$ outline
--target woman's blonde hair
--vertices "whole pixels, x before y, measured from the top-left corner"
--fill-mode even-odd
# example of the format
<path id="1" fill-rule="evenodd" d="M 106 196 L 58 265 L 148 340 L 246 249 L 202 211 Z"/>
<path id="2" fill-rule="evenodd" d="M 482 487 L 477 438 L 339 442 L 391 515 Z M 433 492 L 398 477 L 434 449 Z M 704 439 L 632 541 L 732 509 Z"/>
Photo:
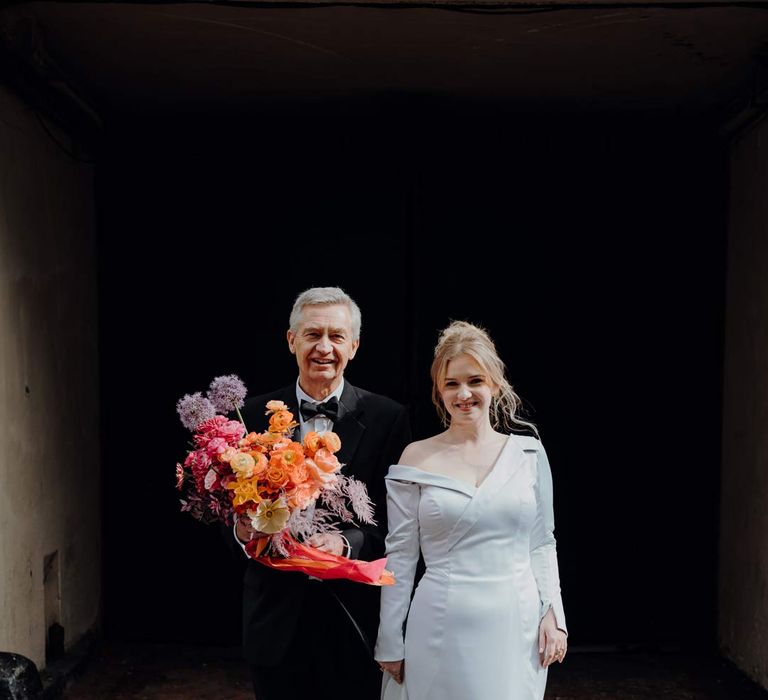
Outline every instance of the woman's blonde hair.
<path id="1" fill-rule="evenodd" d="M 445 378 L 448 363 L 461 354 L 465 354 L 473 358 L 487 374 L 489 382 L 498 389 L 492 399 L 490 410 L 490 417 L 493 428 L 508 433 L 515 428 L 526 427 L 538 435 L 535 425 L 518 417 L 522 402 L 506 378 L 505 367 L 496 350 L 494 343 L 485 329 L 465 321 L 454 321 L 441 332 L 434 353 L 434 359 L 431 366 L 432 390 L 432 399 L 443 425 L 447 427 L 450 423 L 450 416 L 442 401 L 440 388 Z"/>

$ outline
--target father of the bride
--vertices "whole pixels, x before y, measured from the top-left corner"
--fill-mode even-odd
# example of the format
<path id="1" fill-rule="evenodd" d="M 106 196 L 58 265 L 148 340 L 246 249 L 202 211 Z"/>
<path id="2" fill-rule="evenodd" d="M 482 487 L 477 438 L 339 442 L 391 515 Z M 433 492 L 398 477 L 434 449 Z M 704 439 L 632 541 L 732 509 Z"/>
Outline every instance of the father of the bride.
<path id="1" fill-rule="evenodd" d="M 317 535 L 309 543 L 333 554 L 369 560 L 383 556 L 386 531 L 385 474 L 410 440 L 410 429 L 406 409 L 391 399 L 354 387 L 344 377 L 344 369 L 357 352 L 360 341 L 361 315 L 358 305 L 339 287 L 311 288 L 298 296 L 292 309 L 287 336 L 289 350 L 296 356 L 299 372 L 298 381 L 273 392 L 248 399 L 242 412 L 249 430 L 266 430 L 265 404 L 273 398 L 285 402 L 300 424 L 295 438 L 304 437 L 309 431 L 335 431 L 342 441 L 338 459 L 345 465 L 342 471 L 365 483 L 375 507 L 376 525 L 342 524 L 340 535 Z M 244 581 L 243 615 L 244 655 L 251 668 L 257 700 L 377 700 L 382 677 L 342 604 L 370 641 L 374 639 L 378 623 L 379 588 L 346 581 L 317 581 L 302 574 L 274 570 L 249 560 Z M 236 537 L 246 543 L 253 533 L 246 518 L 237 522 Z"/>

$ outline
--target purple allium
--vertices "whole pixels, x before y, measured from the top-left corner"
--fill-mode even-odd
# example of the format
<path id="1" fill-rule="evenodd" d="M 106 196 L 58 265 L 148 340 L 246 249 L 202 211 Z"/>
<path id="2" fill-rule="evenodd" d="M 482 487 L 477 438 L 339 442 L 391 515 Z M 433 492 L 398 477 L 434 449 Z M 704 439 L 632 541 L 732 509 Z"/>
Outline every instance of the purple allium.
<path id="1" fill-rule="evenodd" d="M 218 412 L 225 414 L 237 409 L 242 408 L 247 392 L 245 385 L 236 375 L 225 375 L 214 378 L 207 393 L 208 397 Z"/>
<path id="2" fill-rule="evenodd" d="M 176 409 L 180 417 L 182 424 L 192 432 L 204 421 L 213 418 L 216 414 L 216 409 L 210 400 L 202 396 L 201 392 L 197 392 L 191 395 L 187 394 L 177 402 Z"/>

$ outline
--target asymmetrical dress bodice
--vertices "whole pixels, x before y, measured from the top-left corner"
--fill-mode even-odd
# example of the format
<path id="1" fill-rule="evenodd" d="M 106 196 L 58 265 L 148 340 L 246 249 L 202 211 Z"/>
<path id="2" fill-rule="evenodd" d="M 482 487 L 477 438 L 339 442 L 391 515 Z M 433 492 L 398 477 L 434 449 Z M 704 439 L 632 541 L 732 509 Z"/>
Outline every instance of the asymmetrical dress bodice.
<path id="1" fill-rule="evenodd" d="M 566 630 L 560 588 L 555 545 L 551 472 L 542 444 L 533 437 L 510 436 L 490 473 L 478 488 L 454 478 L 404 465 L 392 465 L 387 476 L 388 512 L 387 567 L 395 573 L 396 585 L 382 589 L 380 625 L 375 657 L 389 662 L 405 658 L 405 685 L 407 700 L 542 700 L 547 674 L 540 664 L 538 650 L 539 619 L 552 607 L 559 628 Z M 412 587 L 420 549 L 427 567 L 411 601 Z"/>

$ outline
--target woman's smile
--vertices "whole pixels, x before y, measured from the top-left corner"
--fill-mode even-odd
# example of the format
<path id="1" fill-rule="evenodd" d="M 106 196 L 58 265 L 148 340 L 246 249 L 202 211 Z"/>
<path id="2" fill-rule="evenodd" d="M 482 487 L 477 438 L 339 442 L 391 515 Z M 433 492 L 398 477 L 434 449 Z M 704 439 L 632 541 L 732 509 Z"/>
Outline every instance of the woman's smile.
<path id="1" fill-rule="evenodd" d="M 487 376 L 487 372 L 478 363 L 474 358 L 466 354 L 461 354 L 446 363 L 446 374 L 442 383 L 441 398 L 445 407 L 449 414 L 461 419 L 462 425 L 466 425 L 465 416 L 468 421 L 473 422 L 483 419 L 483 415 L 488 413 L 493 399 L 493 387 Z"/>

